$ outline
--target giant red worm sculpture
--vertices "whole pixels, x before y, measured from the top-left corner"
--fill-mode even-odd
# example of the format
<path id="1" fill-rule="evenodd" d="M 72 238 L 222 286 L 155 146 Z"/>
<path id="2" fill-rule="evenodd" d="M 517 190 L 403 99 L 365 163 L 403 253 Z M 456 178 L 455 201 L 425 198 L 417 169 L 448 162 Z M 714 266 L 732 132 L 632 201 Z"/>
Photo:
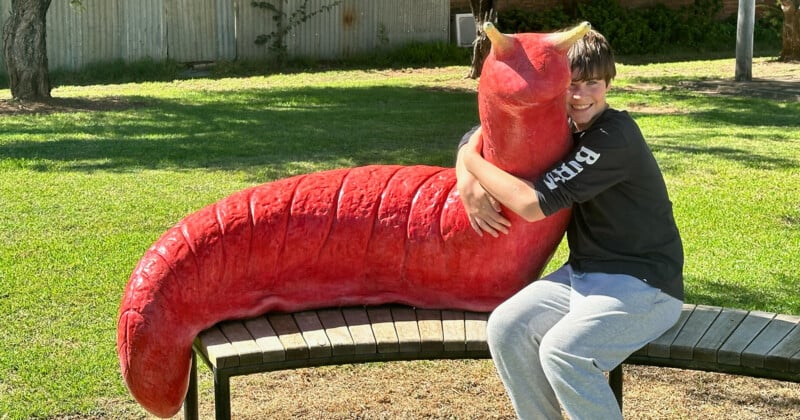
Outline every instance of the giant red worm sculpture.
<path id="1" fill-rule="evenodd" d="M 508 213 L 513 225 L 508 235 L 479 237 L 471 228 L 456 191 L 454 169 L 425 166 L 367 166 L 297 176 L 243 190 L 189 215 L 162 235 L 145 253 L 132 273 L 124 293 L 118 319 L 117 348 L 122 374 L 130 392 L 149 412 L 165 418 L 176 414 L 187 391 L 193 338 L 201 331 L 222 320 L 255 316 L 271 311 L 294 311 L 330 306 L 400 303 L 421 307 L 489 311 L 540 274 L 564 233 L 569 215 L 565 210 L 533 224 Z M 587 22 L 570 30 L 551 34 L 502 35 L 490 23 L 485 29 L 494 46 L 484 64 L 478 90 L 480 120 L 483 127 L 483 154 L 493 163 L 521 177 L 532 178 L 544 173 L 568 151 L 571 143 L 565 111 L 565 94 L 571 77 L 565 51 L 589 29 Z"/>

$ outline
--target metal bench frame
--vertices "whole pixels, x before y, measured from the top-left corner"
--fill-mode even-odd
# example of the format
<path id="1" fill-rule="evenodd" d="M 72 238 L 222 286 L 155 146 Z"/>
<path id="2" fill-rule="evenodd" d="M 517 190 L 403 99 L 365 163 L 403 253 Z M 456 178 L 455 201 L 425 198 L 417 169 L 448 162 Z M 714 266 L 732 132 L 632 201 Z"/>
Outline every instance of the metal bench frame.
<path id="1" fill-rule="evenodd" d="M 437 359 L 490 359 L 485 330 L 488 314 L 463 311 L 417 309 L 397 304 L 371 307 L 334 308 L 285 314 L 269 314 L 251 319 L 223 322 L 202 332 L 195 341 L 189 390 L 184 405 L 184 416 L 188 419 L 198 419 L 197 356 L 211 369 L 214 379 L 216 419 L 230 419 L 230 377 L 304 367 L 368 362 Z M 684 305 L 680 319 L 669 331 L 632 355 L 623 363 L 690 369 L 800 382 L 800 317 L 780 314 L 698 305 Z M 609 380 L 619 403 L 622 407 L 623 366 L 619 366 L 609 374 Z"/>

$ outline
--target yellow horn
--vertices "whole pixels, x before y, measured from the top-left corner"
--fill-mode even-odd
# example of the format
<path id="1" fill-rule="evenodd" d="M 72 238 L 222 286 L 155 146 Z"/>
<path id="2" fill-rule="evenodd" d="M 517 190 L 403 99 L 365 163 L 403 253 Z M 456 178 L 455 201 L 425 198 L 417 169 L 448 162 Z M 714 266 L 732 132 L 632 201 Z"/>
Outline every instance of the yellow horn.
<path id="1" fill-rule="evenodd" d="M 591 29 L 591 24 L 588 22 L 582 22 L 574 27 L 562 32 L 556 32 L 550 35 L 549 34 L 549 39 L 557 49 L 568 50 L 571 46 Z"/>
<path id="2" fill-rule="evenodd" d="M 489 22 L 485 22 L 483 25 L 483 29 L 485 33 L 490 40 L 493 48 L 499 54 L 513 50 L 514 42 L 513 37 L 503 34 L 497 29 L 493 23 Z"/>

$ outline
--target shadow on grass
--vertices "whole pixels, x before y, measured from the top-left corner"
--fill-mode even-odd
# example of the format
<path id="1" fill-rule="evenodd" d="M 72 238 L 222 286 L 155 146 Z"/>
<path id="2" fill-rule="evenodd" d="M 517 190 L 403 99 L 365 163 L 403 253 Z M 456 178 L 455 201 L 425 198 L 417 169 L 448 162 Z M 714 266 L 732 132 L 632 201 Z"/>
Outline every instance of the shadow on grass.
<path id="1" fill-rule="evenodd" d="M 18 140 L 7 140 L 0 144 L 0 159 L 11 160 L 38 171 L 71 171 L 165 169 L 259 170 L 302 162 L 314 162 L 330 166 L 355 166 L 375 163 L 453 165 L 457 141 L 477 120 L 475 92 L 413 88 L 380 87 L 339 89 L 306 87 L 288 90 L 272 90 L 258 89 L 204 94 L 195 98 L 167 100 L 140 97 L 129 99 L 144 106 L 120 110 L 8 118 L 0 128 L 0 136 Z"/>
<path id="2" fill-rule="evenodd" d="M 620 98 L 624 103 L 630 103 L 645 107 L 658 107 L 682 106 L 698 110 L 685 113 L 676 110 L 665 111 L 664 115 L 686 115 L 699 127 L 716 127 L 724 125 L 747 127 L 778 127 L 793 131 L 800 125 L 800 104 L 794 101 L 786 102 L 752 96 L 744 92 L 740 95 L 730 95 L 691 90 L 691 87 L 675 87 L 680 81 L 670 81 L 670 87 L 659 90 L 624 87 L 615 88 L 612 99 Z"/>
<path id="3" fill-rule="evenodd" d="M 686 278 L 687 290 L 686 303 L 700 303 L 717 306 L 738 308 L 750 310 L 761 310 L 771 312 L 800 315 L 800 299 L 787 299 L 787 296 L 795 296 L 800 280 L 781 273 L 763 273 L 754 268 L 753 277 L 757 280 L 759 276 L 775 278 L 779 280 L 769 282 L 772 287 L 757 288 L 750 286 L 737 284 L 718 279 L 690 277 Z"/>
<path id="4" fill-rule="evenodd" d="M 662 63 L 689 62 L 700 60 L 736 59 L 736 49 L 732 48 L 720 50 L 706 51 L 701 52 L 689 49 L 682 51 L 678 48 L 668 53 L 658 54 L 622 55 L 615 57 L 618 63 L 629 65 L 638 65 Z M 779 55 L 780 45 L 758 45 L 754 45 L 753 58 L 764 57 L 776 57 Z"/>
<path id="5" fill-rule="evenodd" d="M 645 133 L 652 149 L 662 154 L 659 161 L 665 172 L 678 171 L 689 162 L 695 162 L 699 156 L 730 161 L 753 169 L 774 170 L 797 169 L 800 163 L 795 156 L 777 153 L 774 146 L 787 147 L 797 139 L 797 128 L 800 124 L 800 104 L 780 102 L 766 99 L 699 93 L 680 88 L 657 91 L 625 88 L 619 96 L 619 102 L 633 106 L 631 113 L 641 124 L 646 123 L 657 133 Z M 735 140 L 729 146 L 719 144 L 727 139 Z"/>
<path id="6" fill-rule="evenodd" d="M 665 151 L 672 154 L 697 155 L 703 155 L 712 156 L 719 159 L 723 159 L 737 162 L 749 168 L 769 170 L 778 169 L 792 169 L 800 167 L 800 163 L 796 160 L 775 155 L 773 156 L 766 156 L 761 154 L 740 149 L 724 147 L 705 147 L 697 145 L 681 145 L 677 144 L 661 143 L 658 147 L 654 147 L 653 150 Z"/>
<path id="7" fill-rule="evenodd" d="M 456 141 L 478 120 L 475 92 L 411 87 L 380 87 L 330 88 L 257 89 L 215 92 L 188 92 L 186 97 L 177 99 L 128 98 L 136 107 L 48 115 L 6 116 L 0 130 L 0 137 L 6 138 L 0 146 L 0 159 L 9 165 L 40 171 L 133 171 L 145 169 L 203 169 L 246 172 L 255 179 L 272 179 L 311 169 L 374 164 L 423 164 L 453 166 Z M 683 102 L 700 111 L 687 114 L 688 122 L 679 127 L 673 139 L 682 139 L 680 131 L 695 127 L 702 131 L 701 136 L 713 136 L 717 126 L 729 131 L 736 128 L 768 127 L 793 130 L 800 124 L 800 112 L 791 111 L 797 104 L 781 104 L 766 100 L 697 95 L 678 90 L 625 92 L 624 98 L 647 103 Z M 744 149 L 704 146 L 696 142 L 685 143 L 666 139 L 658 142 L 654 148 L 685 154 L 706 154 L 743 162 L 758 168 L 796 168 L 799 162 L 778 156 L 767 156 Z M 766 139 L 759 137 L 757 141 L 782 141 L 782 138 Z"/>

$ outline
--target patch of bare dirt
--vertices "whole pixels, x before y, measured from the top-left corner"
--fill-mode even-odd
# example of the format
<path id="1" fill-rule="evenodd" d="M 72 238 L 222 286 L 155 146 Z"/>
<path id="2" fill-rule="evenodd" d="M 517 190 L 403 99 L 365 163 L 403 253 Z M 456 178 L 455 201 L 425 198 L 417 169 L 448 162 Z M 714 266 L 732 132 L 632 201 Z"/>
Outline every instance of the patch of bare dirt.
<path id="1" fill-rule="evenodd" d="M 800 101 L 800 62 L 781 62 L 772 60 L 754 62 L 751 70 L 753 77 L 747 81 L 736 81 L 732 78 L 718 79 L 706 79 L 680 82 L 679 87 L 707 94 L 716 94 L 730 96 L 738 96 L 753 97 L 785 101 Z"/>
<path id="2" fill-rule="evenodd" d="M 352 365 L 292 370 L 231 378 L 232 418 L 245 420 L 266 419 L 514 419 L 515 415 L 491 360 L 458 360 L 454 361 L 426 361 Z M 800 384 L 738 376 L 644 366 L 625 366 L 624 414 L 627 419 L 666 419 L 787 420 L 800 418 Z M 210 375 L 203 370 L 200 379 L 200 418 L 213 418 L 213 395 Z M 126 416 L 133 417 L 131 411 L 126 411 Z M 183 418 L 181 413 L 175 419 Z"/>
<path id="3" fill-rule="evenodd" d="M 755 78 L 749 81 L 715 80 L 686 81 L 679 83 L 681 87 L 694 91 L 709 94 L 717 94 L 731 96 L 743 96 L 788 101 L 800 101 L 800 79 L 795 80 L 757 79 Z"/>
<path id="4" fill-rule="evenodd" d="M 110 97 L 103 97 L 99 98 L 54 98 L 41 102 L 22 101 L 10 99 L 0 100 L 0 115 L 50 114 L 54 113 L 75 112 L 121 110 L 142 106 L 142 104 L 129 101 L 122 98 Z"/>

